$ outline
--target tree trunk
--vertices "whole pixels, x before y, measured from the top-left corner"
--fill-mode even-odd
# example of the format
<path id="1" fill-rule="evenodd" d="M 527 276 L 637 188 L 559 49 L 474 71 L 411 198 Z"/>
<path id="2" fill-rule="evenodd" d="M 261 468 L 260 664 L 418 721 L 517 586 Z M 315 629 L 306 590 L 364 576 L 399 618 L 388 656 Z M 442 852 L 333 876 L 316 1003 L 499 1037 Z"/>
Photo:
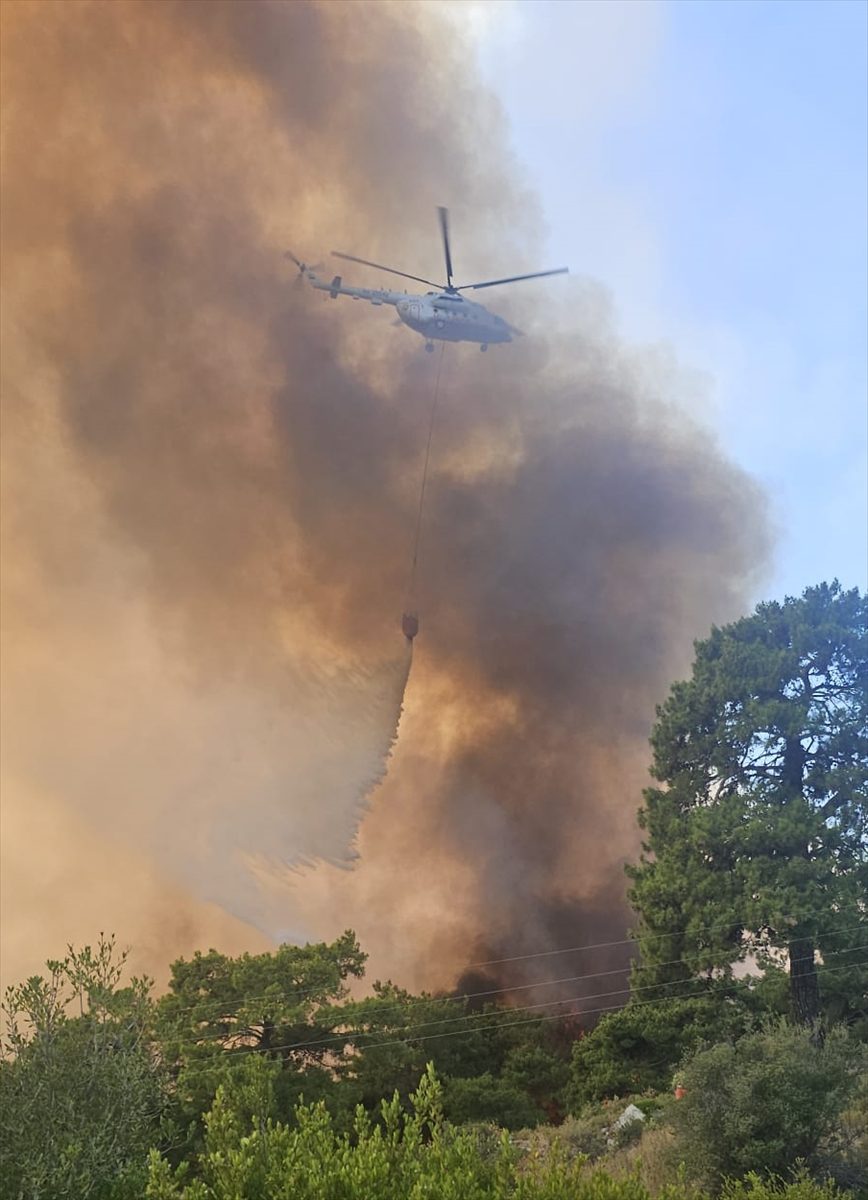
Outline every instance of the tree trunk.
<path id="1" fill-rule="evenodd" d="M 799 1023 L 815 1029 L 818 1025 L 820 1013 L 818 980 L 816 970 L 814 944 L 811 938 L 796 938 L 789 943 L 790 977 L 790 994 L 793 1019 Z"/>
<path id="2" fill-rule="evenodd" d="M 259 1047 L 263 1051 L 270 1053 L 272 1046 L 272 1041 L 275 1027 L 272 1021 L 267 1017 L 263 1019 Z"/>
<path id="3" fill-rule="evenodd" d="M 815 949 L 813 939 L 806 937 L 794 937 L 789 944 L 790 980 L 790 996 L 793 1021 L 811 1028 L 820 1039 L 819 1026 L 820 1007 L 818 982 L 815 963 Z M 803 796 L 803 779 L 806 754 L 799 737 L 787 737 L 785 744 L 782 778 L 784 800 Z M 807 860 L 810 856 L 808 846 L 800 846 L 798 852 Z"/>

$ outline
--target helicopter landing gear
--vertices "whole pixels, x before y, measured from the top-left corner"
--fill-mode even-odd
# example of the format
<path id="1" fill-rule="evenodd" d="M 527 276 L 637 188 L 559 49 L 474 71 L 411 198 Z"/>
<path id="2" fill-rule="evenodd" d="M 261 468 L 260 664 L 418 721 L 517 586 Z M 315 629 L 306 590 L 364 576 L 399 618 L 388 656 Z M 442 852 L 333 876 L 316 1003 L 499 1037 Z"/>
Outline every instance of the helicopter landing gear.
<path id="1" fill-rule="evenodd" d="M 485 353 L 488 349 L 488 345 L 486 344 L 481 344 L 480 347 L 480 351 Z"/>
<path id="2" fill-rule="evenodd" d="M 425 349 L 428 353 L 432 353 L 435 348 L 433 341 L 426 341 L 425 345 Z"/>

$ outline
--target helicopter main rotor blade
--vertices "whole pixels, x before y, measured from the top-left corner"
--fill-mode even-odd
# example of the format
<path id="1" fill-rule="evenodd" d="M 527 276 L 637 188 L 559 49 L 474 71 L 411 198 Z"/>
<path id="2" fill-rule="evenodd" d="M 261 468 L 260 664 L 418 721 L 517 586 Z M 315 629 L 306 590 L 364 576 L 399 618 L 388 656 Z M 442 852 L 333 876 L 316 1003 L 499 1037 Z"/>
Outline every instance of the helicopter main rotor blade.
<path id="1" fill-rule="evenodd" d="M 393 268 L 341 252 L 333 251 L 331 253 L 334 257 L 368 266 L 431 286 L 439 289 L 442 285 L 421 277 L 406 273 Z"/>
<path id="2" fill-rule="evenodd" d="M 509 283 L 569 273 L 569 268 L 565 268 L 556 269 L 477 283 L 470 285 L 463 285 L 455 289 L 460 292 L 466 290 L 477 290 Z"/>
<path id="3" fill-rule="evenodd" d="M 302 272 L 305 268 L 305 265 L 298 259 L 292 251 L 286 249 L 284 256 L 287 260 L 292 261 Z"/>
<path id="4" fill-rule="evenodd" d="M 439 205 L 438 211 L 444 249 L 447 274 L 447 288 L 452 289 L 453 270 L 450 249 L 448 219 L 448 208 Z"/>

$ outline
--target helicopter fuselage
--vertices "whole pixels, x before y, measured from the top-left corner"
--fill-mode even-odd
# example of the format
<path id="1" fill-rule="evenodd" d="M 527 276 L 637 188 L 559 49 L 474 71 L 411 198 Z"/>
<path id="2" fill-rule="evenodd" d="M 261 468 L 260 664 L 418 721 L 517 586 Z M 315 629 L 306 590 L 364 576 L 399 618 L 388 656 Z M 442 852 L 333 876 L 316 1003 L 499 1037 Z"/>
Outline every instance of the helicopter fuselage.
<path id="1" fill-rule="evenodd" d="M 315 289 L 328 292 L 332 299 L 343 295 L 379 306 L 386 304 L 396 308 L 399 321 L 424 337 L 426 351 L 433 351 L 435 342 L 473 342 L 487 351 L 489 344 L 508 343 L 520 332 L 481 304 L 465 299 L 462 293 L 568 273 L 567 267 L 455 285 L 450 244 L 448 210 L 440 205 L 438 212 L 443 247 L 446 281 L 442 284 L 429 278 L 405 272 L 394 267 L 335 250 L 330 253 L 335 257 L 438 289 L 422 294 L 345 286 L 339 274 L 329 282 L 320 278 L 289 250 L 286 255 Z"/>
<path id="2" fill-rule="evenodd" d="M 510 342 L 514 331 L 507 322 L 478 303 L 468 300 L 459 294 L 446 291 L 417 294 L 380 289 L 362 288 L 344 285 L 340 275 L 329 281 L 320 278 L 309 268 L 303 272 L 311 285 L 318 290 L 326 291 L 335 300 L 340 294 L 356 300 L 364 300 L 375 306 L 389 305 L 394 307 L 401 322 L 424 337 L 429 345 L 434 341 L 471 342 L 481 346 Z"/>
<path id="3" fill-rule="evenodd" d="M 455 294 L 443 292 L 427 294 L 423 296 L 407 296 L 396 303 L 396 309 L 399 317 L 407 326 L 429 339 L 455 342 L 466 341 L 485 345 L 512 341 L 510 327 L 502 318 L 490 312 L 482 305 Z"/>

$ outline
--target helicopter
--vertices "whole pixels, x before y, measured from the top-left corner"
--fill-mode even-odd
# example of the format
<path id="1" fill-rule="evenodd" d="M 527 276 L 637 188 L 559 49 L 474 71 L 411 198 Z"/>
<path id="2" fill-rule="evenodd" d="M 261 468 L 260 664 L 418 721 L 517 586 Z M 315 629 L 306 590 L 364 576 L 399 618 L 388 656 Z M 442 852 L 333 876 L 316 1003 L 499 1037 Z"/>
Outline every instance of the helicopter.
<path id="1" fill-rule="evenodd" d="M 441 206 L 438 210 L 446 267 L 446 283 L 442 284 L 342 252 L 332 251 L 333 257 L 367 266 L 428 285 L 436 289 L 423 295 L 380 289 L 371 289 L 345 285 L 341 276 L 337 274 L 329 281 L 316 275 L 316 270 L 301 262 L 290 250 L 284 256 L 296 264 L 300 273 L 315 289 L 327 292 L 333 300 L 342 294 L 356 300 L 365 300 L 375 306 L 390 305 L 395 307 L 398 317 L 396 324 L 404 324 L 424 337 L 426 351 L 433 352 L 435 341 L 478 343 L 481 351 L 487 351 L 489 345 L 511 342 L 514 335 L 521 335 L 520 331 L 479 303 L 465 298 L 461 293 L 527 280 L 568 273 L 567 267 L 457 286 L 453 282 L 453 270 L 450 247 L 448 210 Z"/>

